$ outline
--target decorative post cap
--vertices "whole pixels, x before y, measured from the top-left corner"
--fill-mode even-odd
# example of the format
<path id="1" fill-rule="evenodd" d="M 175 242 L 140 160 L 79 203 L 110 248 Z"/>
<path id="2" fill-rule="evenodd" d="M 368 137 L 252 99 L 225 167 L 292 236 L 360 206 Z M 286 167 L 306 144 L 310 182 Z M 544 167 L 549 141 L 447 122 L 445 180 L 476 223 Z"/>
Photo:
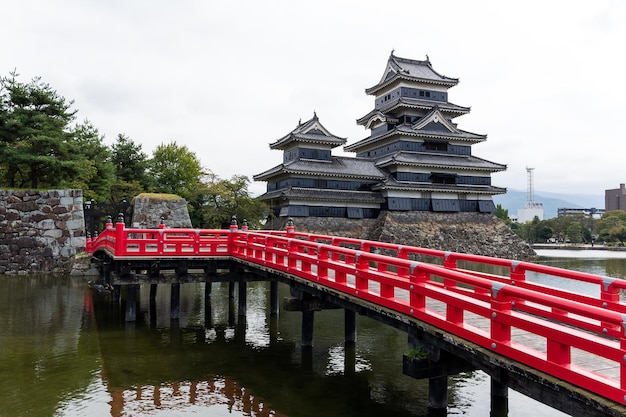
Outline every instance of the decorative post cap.
<path id="1" fill-rule="evenodd" d="M 124 218 L 123 213 L 118 213 L 117 222 L 118 223 L 124 223 Z"/>
<path id="2" fill-rule="evenodd" d="M 247 219 L 243 219 L 242 225 L 241 229 L 245 231 L 249 230 L 248 229 L 248 226 Z"/>
<path id="3" fill-rule="evenodd" d="M 288 218 L 286 229 L 287 234 L 293 234 L 295 230 L 293 218 L 289 217 L 291 218 Z"/>
<path id="4" fill-rule="evenodd" d="M 238 229 L 237 219 L 236 215 L 232 215 L 231 219 L 230 228 L 231 231 L 237 231 Z"/>

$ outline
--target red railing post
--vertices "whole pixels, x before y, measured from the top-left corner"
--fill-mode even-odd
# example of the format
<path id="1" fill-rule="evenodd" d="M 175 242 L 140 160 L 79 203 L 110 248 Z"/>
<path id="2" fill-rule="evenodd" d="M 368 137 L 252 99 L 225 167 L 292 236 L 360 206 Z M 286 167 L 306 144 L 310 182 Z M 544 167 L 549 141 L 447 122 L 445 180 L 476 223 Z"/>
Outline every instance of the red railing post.
<path id="1" fill-rule="evenodd" d="M 510 314 L 512 307 L 511 301 L 504 291 L 507 285 L 505 284 L 493 281 L 492 284 L 492 296 L 491 305 L 492 309 L 491 326 L 491 331 L 492 349 L 497 350 L 498 343 L 507 344 L 511 342 L 511 329 L 510 325 L 504 324 L 501 320 L 500 315 Z"/>
<path id="2" fill-rule="evenodd" d="M 602 308 L 608 308 L 609 304 L 618 303 L 620 302 L 620 297 L 621 291 L 619 287 L 612 285 L 616 278 L 606 277 L 602 277 L 602 284 L 600 290 L 600 297 L 602 301 Z M 608 328 L 611 324 L 602 323 L 603 328 Z M 626 363 L 626 357 L 624 361 Z"/>
<path id="3" fill-rule="evenodd" d="M 318 245 L 317 255 L 318 259 L 318 270 L 317 274 L 319 279 L 328 280 L 329 276 L 328 275 L 328 266 L 327 266 L 329 259 L 329 251 L 327 246 L 323 245 Z"/>
<path id="4" fill-rule="evenodd" d="M 516 281 L 525 281 L 525 270 L 522 265 L 522 261 L 513 261 L 511 262 L 510 271 L 510 278 L 511 280 L 513 285 L 515 285 Z"/>
<path id="5" fill-rule="evenodd" d="M 456 269 L 457 267 L 456 258 L 454 257 L 452 252 L 445 252 L 444 256 L 444 260 L 443 264 L 444 268 L 452 269 Z"/>
<path id="6" fill-rule="evenodd" d="M 357 291 L 363 290 L 367 291 L 369 289 L 368 284 L 368 278 L 369 262 L 366 256 L 363 256 L 363 251 L 357 251 L 354 257 L 354 262 L 356 286 Z"/>
<path id="7" fill-rule="evenodd" d="M 231 232 L 235 232 L 238 231 L 238 225 L 236 215 L 232 215 L 231 220 L 230 226 L 230 230 Z"/>
<path id="8" fill-rule="evenodd" d="M 287 248 L 287 258 L 288 270 L 297 270 L 297 258 L 296 256 L 298 252 L 299 248 L 295 240 L 290 239 L 287 243 L 286 250 Z"/>
<path id="9" fill-rule="evenodd" d="M 293 237 L 295 230 L 293 218 L 289 218 L 287 222 L 286 229 L 287 238 L 288 237 Z"/>
<path id="10" fill-rule="evenodd" d="M 620 289 L 612 285 L 611 284 L 617 279 L 609 277 L 604 276 L 606 277 L 602 277 L 601 296 L 601 300 L 607 303 L 620 302 Z M 607 305 L 602 305 L 605 307 Z"/>
<path id="11" fill-rule="evenodd" d="M 626 354 L 621 358 L 620 365 L 620 389 L 626 393 L 626 358 Z M 620 340 L 620 347 L 622 352 L 626 352 L 626 321 L 622 323 L 621 335 Z M 626 403 L 626 394 L 624 396 L 624 400 Z"/>
<path id="12" fill-rule="evenodd" d="M 416 310 L 423 311 L 426 307 L 426 296 L 418 290 L 423 287 L 429 279 L 429 274 L 419 269 L 419 262 L 414 261 L 411 264 L 409 271 L 410 283 L 411 281 L 409 300 L 412 315 Z"/>
<path id="13" fill-rule="evenodd" d="M 127 242 L 126 236 L 124 220 L 123 216 L 120 212 L 115 227 L 115 255 L 124 255 L 126 252 L 126 240 Z"/>

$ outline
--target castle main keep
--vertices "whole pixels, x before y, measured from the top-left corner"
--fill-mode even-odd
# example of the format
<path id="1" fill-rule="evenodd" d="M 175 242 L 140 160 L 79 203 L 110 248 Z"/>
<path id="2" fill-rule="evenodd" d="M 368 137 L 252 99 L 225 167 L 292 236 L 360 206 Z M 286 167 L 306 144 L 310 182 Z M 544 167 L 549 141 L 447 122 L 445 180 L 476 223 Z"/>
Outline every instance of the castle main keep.
<path id="1" fill-rule="evenodd" d="M 398 57 L 391 53 L 381 79 L 377 84 L 365 90 L 367 94 L 374 96 L 374 108 L 356 121 L 371 132 L 368 137 L 346 146 L 347 140 L 333 134 L 321 123 L 316 114 L 283 137 L 270 144 L 270 149 L 283 150 L 283 163 L 253 177 L 255 181 L 267 181 L 267 192 L 260 197 L 267 201 L 277 217 L 306 217 L 310 216 L 356 218 L 375 218 L 383 211 L 473 212 L 492 213 L 495 209 L 491 196 L 504 193 L 506 189 L 491 185 L 491 174 L 507 169 L 505 165 L 488 161 L 472 155 L 472 145 L 485 141 L 487 135 L 472 133 L 459 129 L 454 119 L 470 112 L 469 108 L 450 103 L 447 91 L 458 83 L 458 79 L 444 76 L 434 70 L 429 59 L 422 61 Z M 343 145 L 345 151 L 355 153 L 356 157 L 332 156 L 332 149 Z"/>
<path id="2" fill-rule="evenodd" d="M 434 70 L 430 60 L 416 60 L 397 57 L 392 51 L 380 80 L 364 92 L 374 97 L 374 108 L 356 121 L 370 131 L 368 136 L 351 144 L 325 127 L 314 112 L 312 119 L 300 123 L 289 133 L 269 144 L 271 149 L 283 151 L 283 163 L 253 177 L 257 181 L 267 181 L 267 190 L 260 198 L 268 202 L 274 215 L 267 227 L 283 229 L 288 218 L 293 218 L 299 231 L 324 233 L 425 247 L 509 258 L 533 257 L 534 251 L 495 216 L 494 195 L 506 193 L 506 189 L 492 185 L 491 174 L 505 170 L 507 166 L 472 155 L 472 146 L 487 139 L 486 135 L 465 131 L 459 128 L 455 119 L 470 112 L 470 108 L 449 102 L 448 90 L 458 84 L 458 79 L 445 76 Z M 332 150 L 342 145 L 344 151 L 356 153 L 354 157 L 334 156 Z"/>

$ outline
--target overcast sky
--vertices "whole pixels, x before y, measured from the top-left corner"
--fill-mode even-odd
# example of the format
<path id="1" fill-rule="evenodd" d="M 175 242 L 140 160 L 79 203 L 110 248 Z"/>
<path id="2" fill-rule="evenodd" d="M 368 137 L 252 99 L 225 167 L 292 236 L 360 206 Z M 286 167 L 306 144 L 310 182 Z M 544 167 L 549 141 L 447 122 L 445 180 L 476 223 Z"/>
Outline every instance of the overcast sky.
<path id="1" fill-rule="evenodd" d="M 269 144 L 292 130 L 300 120 L 307 121 L 315 110 L 322 124 L 334 134 L 348 139 L 349 145 L 369 135 L 355 120 L 372 110 L 375 100 L 363 91 L 379 82 L 392 49 L 400 57 L 421 59 L 428 55 L 435 70 L 461 81 L 448 92 L 451 103 L 471 107 L 471 113 L 455 119 L 461 129 L 489 136 L 486 142 L 473 146 L 473 155 L 509 166 L 506 172 L 491 175 L 493 185 L 526 191 L 528 166 L 534 168 L 535 191 L 600 195 L 626 181 L 626 135 L 622 121 L 626 116 L 626 2 L 620 0 L 568 1 L 365 1 L 244 1 L 82 0 L 46 1 L 18 0 L 4 3 L 0 11 L 0 75 L 5 76 L 16 68 L 23 83 L 38 75 L 67 100 L 74 100 L 79 122 L 88 118 L 105 136 L 106 144 L 113 144 L 119 132 L 128 135 L 149 155 L 160 143 L 185 145 L 199 157 L 203 166 L 224 179 L 236 174 L 251 177 L 282 162 L 282 152 L 269 149 Z M 264 190 L 265 183 L 252 183 L 250 190 L 257 195 Z"/>

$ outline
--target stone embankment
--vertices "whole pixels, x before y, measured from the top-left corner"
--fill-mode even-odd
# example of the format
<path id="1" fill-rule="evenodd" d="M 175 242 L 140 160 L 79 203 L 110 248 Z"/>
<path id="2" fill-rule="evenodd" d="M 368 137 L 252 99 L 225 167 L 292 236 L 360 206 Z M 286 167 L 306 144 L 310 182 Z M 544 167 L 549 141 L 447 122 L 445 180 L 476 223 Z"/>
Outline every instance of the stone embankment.
<path id="1" fill-rule="evenodd" d="M 86 243 L 85 232 L 82 190 L 0 190 L 0 273 L 32 274 L 39 273 L 70 273 L 77 253 L 84 252 Z"/>
<path id="2" fill-rule="evenodd" d="M 189 228 L 193 227 L 191 223 L 186 200 L 180 197 L 169 194 L 153 194 L 143 193 L 134 198 L 132 202 L 133 208 L 132 227 L 145 228 L 157 228 L 162 220 L 168 228 Z"/>
<path id="3" fill-rule="evenodd" d="M 340 219 L 321 217 L 294 217 L 296 231 L 304 232 L 335 235 L 421 247 L 433 249 L 511 259 L 529 259 L 536 255 L 533 249 L 493 214 L 479 213 L 389 212 L 384 212 L 376 219 Z M 271 223 L 272 228 L 283 229 L 287 220 L 282 218 Z"/>

